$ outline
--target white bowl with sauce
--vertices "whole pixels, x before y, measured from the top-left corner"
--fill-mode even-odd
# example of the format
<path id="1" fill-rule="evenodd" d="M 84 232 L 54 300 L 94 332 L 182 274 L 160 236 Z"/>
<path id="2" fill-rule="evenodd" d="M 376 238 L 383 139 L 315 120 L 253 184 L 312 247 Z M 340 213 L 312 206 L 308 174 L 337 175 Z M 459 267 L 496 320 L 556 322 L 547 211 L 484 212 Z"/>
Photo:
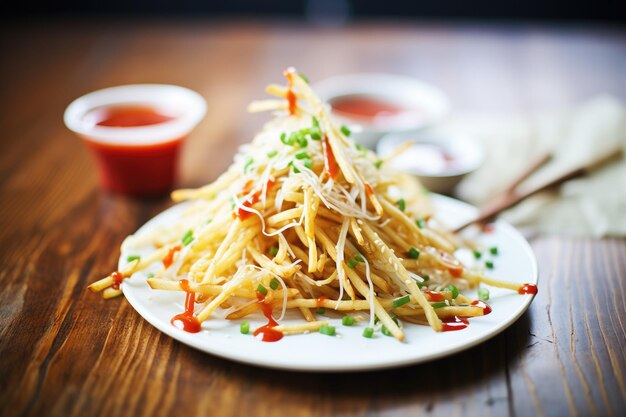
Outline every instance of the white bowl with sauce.
<path id="1" fill-rule="evenodd" d="M 458 183 L 468 174 L 476 170 L 483 164 L 485 157 L 484 150 L 481 144 L 470 137 L 461 134 L 428 132 L 416 135 L 409 133 L 387 135 L 380 140 L 377 147 L 378 154 L 383 158 L 408 141 L 413 144 L 391 160 L 389 164 L 396 169 L 417 176 L 425 187 L 434 192 L 445 194 L 450 194 Z"/>
<path id="2" fill-rule="evenodd" d="M 381 137 L 388 133 L 416 132 L 433 125 L 442 120 L 449 112 L 449 101 L 444 92 L 432 85 L 409 77 L 387 74 L 361 73 L 335 76 L 316 83 L 313 87 L 323 100 L 330 104 L 334 117 L 341 123 L 348 125 L 354 133 L 354 139 L 366 147 L 373 148 Z"/>

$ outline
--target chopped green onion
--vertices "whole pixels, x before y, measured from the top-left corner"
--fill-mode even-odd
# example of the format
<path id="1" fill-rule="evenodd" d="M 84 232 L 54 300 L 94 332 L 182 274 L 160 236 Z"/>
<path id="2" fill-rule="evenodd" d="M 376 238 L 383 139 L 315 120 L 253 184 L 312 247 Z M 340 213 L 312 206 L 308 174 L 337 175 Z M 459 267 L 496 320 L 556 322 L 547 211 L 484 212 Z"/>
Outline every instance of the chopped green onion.
<path id="1" fill-rule="evenodd" d="M 322 334 L 330 336 L 335 336 L 336 332 L 334 331 L 336 330 L 334 326 L 330 326 L 325 324 L 320 327 L 319 332 Z"/>
<path id="2" fill-rule="evenodd" d="M 350 258 L 346 263 L 347 266 L 352 269 L 355 269 L 358 263 L 358 261 L 353 258 Z"/>
<path id="3" fill-rule="evenodd" d="M 273 150 L 269 152 L 268 151 L 267 156 L 268 158 L 272 158 L 277 155 L 278 151 L 277 150 Z"/>
<path id="4" fill-rule="evenodd" d="M 240 323 L 240 333 L 243 334 L 248 334 L 250 330 L 250 323 L 247 321 L 245 321 Z"/>
<path id="5" fill-rule="evenodd" d="M 303 136 L 298 136 L 296 140 L 299 146 L 303 148 L 307 146 L 308 144 L 308 143 L 307 139 Z"/>
<path id="6" fill-rule="evenodd" d="M 345 326 L 350 326 L 354 325 L 355 321 L 355 319 L 351 316 L 347 315 L 342 318 L 342 324 Z"/>
<path id="7" fill-rule="evenodd" d="M 459 294 L 459 290 L 458 289 L 455 285 L 452 284 L 447 287 L 447 290 L 451 292 L 451 295 L 453 299 L 455 299 L 457 298 Z"/>
<path id="8" fill-rule="evenodd" d="M 423 275 L 422 277 L 424 281 L 424 282 L 428 282 L 430 280 L 430 276 L 428 275 Z"/>
<path id="9" fill-rule="evenodd" d="M 309 80 L 307 76 L 303 74 L 299 73 L 298 72 L 298 76 L 304 81 L 308 84 L 309 82 Z"/>
<path id="10" fill-rule="evenodd" d="M 295 157 L 297 159 L 301 159 L 310 158 L 309 153 L 305 151 L 301 151 L 297 153 L 296 152 Z"/>
<path id="11" fill-rule="evenodd" d="M 374 162 L 374 166 L 378 169 L 380 169 L 383 163 L 383 160 L 378 160 Z"/>
<path id="12" fill-rule="evenodd" d="M 436 309 L 448 306 L 447 305 L 446 302 L 442 301 L 440 302 L 436 302 L 431 304 L 431 306 L 435 309 Z"/>
<path id="13" fill-rule="evenodd" d="M 211 218 L 209 218 L 206 222 L 206 224 L 210 224 L 211 223 L 213 219 Z"/>
<path id="14" fill-rule="evenodd" d="M 416 225 L 417 225 L 419 229 L 421 229 L 425 228 L 426 224 L 425 220 L 420 218 L 416 220 Z"/>
<path id="15" fill-rule="evenodd" d="M 363 257 L 360 253 L 357 253 L 354 257 L 354 259 L 358 262 L 365 263 L 365 259 Z"/>
<path id="16" fill-rule="evenodd" d="M 256 290 L 259 293 L 263 295 L 267 295 L 268 290 L 267 290 L 266 286 L 265 288 L 262 284 L 259 284 Z"/>
<path id="17" fill-rule="evenodd" d="M 405 296 L 400 297 L 393 300 L 393 307 L 395 308 L 400 307 L 410 302 L 410 297 L 409 295 L 405 295 Z"/>
<path id="18" fill-rule="evenodd" d="M 363 332 L 363 337 L 370 338 L 372 338 L 374 333 L 374 329 L 370 327 L 366 327 Z"/>
<path id="19" fill-rule="evenodd" d="M 374 324 L 378 324 L 380 320 L 378 317 L 379 316 L 375 316 Z"/>
<path id="20" fill-rule="evenodd" d="M 312 167 L 312 163 L 311 159 L 305 159 L 304 162 L 304 166 L 309 169 L 313 168 Z"/>
<path id="21" fill-rule="evenodd" d="M 244 167 L 244 173 L 247 173 L 250 167 L 254 161 L 251 157 L 247 159 L 245 164 Z"/>
<path id="22" fill-rule="evenodd" d="M 153 278 L 155 275 L 152 273 L 148 273 L 147 276 L 149 278 Z"/>
<path id="23" fill-rule="evenodd" d="M 320 127 L 320 125 L 318 119 L 314 116 L 312 116 L 312 123 L 315 128 L 319 129 Z"/>
<path id="24" fill-rule="evenodd" d="M 498 247 L 496 246 L 492 246 L 494 247 L 489 248 L 490 253 L 493 255 L 498 255 L 499 251 L 498 252 Z"/>
<path id="25" fill-rule="evenodd" d="M 280 138 L 281 142 L 285 144 L 286 145 L 290 145 L 293 143 L 290 143 L 287 137 L 286 133 L 282 132 L 284 133 L 281 133 Z"/>
<path id="26" fill-rule="evenodd" d="M 278 248 L 275 246 L 273 246 L 269 248 L 268 252 L 270 256 L 275 257 L 278 252 Z"/>
<path id="27" fill-rule="evenodd" d="M 493 269 L 494 268 L 494 264 L 491 260 L 487 260 L 486 262 L 485 260 L 485 267 L 489 269 Z"/>
<path id="28" fill-rule="evenodd" d="M 324 308 L 320 308 L 316 310 L 317 314 L 318 314 L 322 315 L 326 313 L 326 309 Z"/>
<path id="29" fill-rule="evenodd" d="M 482 257 L 482 253 L 479 251 L 474 250 L 473 252 L 474 258 L 478 260 L 479 259 Z"/>
<path id="30" fill-rule="evenodd" d="M 386 336 L 392 336 L 391 332 L 389 331 L 387 327 L 383 325 L 381 329 L 382 333 Z"/>
<path id="31" fill-rule="evenodd" d="M 131 255 L 127 257 L 127 262 L 132 262 L 136 260 L 140 260 L 141 257 L 138 255 Z"/>
<path id="32" fill-rule="evenodd" d="M 280 283 L 276 278 L 272 278 L 272 280 L 270 282 L 270 288 L 274 290 L 275 290 L 279 287 Z"/>
<path id="33" fill-rule="evenodd" d="M 355 143 L 355 145 L 356 149 L 360 151 L 364 151 L 366 149 L 363 146 L 358 143 Z"/>
<path id="34" fill-rule="evenodd" d="M 489 300 L 489 296 L 490 296 L 489 290 L 485 288 L 478 288 L 478 296 L 480 300 L 485 301 Z"/>
<path id="35" fill-rule="evenodd" d="M 416 249 L 412 247 L 412 248 L 409 249 L 408 253 L 408 257 L 411 259 L 418 259 L 420 254 L 420 252 Z"/>
<path id="36" fill-rule="evenodd" d="M 351 135 L 351 131 L 350 130 L 346 125 L 342 125 L 340 129 L 343 134 L 347 137 L 349 137 Z"/>
<path id="37" fill-rule="evenodd" d="M 399 209 L 404 212 L 406 207 L 406 203 L 404 199 L 400 199 L 396 201 L 396 205 L 397 204 Z"/>
<path id="38" fill-rule="evenodd" d="M 315 130 L 310 133 L 311 140 L 312 139 L 317 141 L 321 139 L 321 133 L 319 130 Z"/>
<path id="39" fill-rule="evenodd" d="M 190 229 L 182 236 L 181 240 L 184 246 L 186 246 L 190 244 L 193 240 L 194 239 L 193 235 L 193 231 Z"/>

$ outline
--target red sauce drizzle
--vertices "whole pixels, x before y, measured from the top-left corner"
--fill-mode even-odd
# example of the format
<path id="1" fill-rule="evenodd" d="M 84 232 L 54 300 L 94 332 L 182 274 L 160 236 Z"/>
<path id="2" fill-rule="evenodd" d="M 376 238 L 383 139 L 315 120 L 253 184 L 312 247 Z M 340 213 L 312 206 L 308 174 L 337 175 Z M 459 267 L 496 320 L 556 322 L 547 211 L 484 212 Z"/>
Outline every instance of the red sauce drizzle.
<path id="1" fill-rule="evenodd" d="M 442 332 L 463 330 L 469 326 L 469 321 L 465 318 L 455 316 L 451 318 L 442 319 L 443 323 L 442 324 Z"/>
<path id="2" fill-rule="evenodd" d="M 538 287 L 535 285 L 526 283 L 519 287 L 518 292 L 520 294 L 537 294 L 538 292 Z"/>
<path id="3" fill-rule="evenodd" d="M 243 206 L 249 208 L 251 207 L 259 201 L 263 191 L 263 189 L 261 189 L 256 192 L 250 197 L 242 203 Z M 246 219 L 254 213 L 247 211 L 240 207 L 238 208 L 236 216 L 240 218 L 242 221 Z M 267 182 L 266 191 L 268 192 L 272 188 L 276 181 L 270 178 Z M 249 193 L 252 187 L 249 180 L 245 185 L 243 189 L 243 193 Z"/>
<path id="4" fill-rule="evenodd" d="M 333 152 L 328 139 L 325 135 L 322 143 L 325 160 L 325 171 L 331 179 L 335 179 L 338 175 L 339 171 L 339 168 L 337 163 Z"/>
<path id="5" fill-rule="evenodd" d="M 262 294 L 257 292 L 257 302 L 261 310 L 265 316 L 268 320 L 267 324 L 256 329 L 253 336 L 262 335 L 261 341 L 265 342 L 275 342 L 283 338 L 283 333 L 274 329 L 278 324 L 275 320 L 272 315 L 272 305 L 265 302 L 265 296 Z"/>
<path id="6" fill-rule="evenodd" d="M 294 70 L 291 68 L 289 68 L 283 72 L 288 81 L 288 89 L 286 94 L 286 98 L 288 102 L 288 106 L 290 115 L 294 115 L 296 111 L 296 106 L 297 100 L 296 96 L 293 91 L 293 82 Z"/>
<path id="7" fill-rule="evenodd" d="M 182 247 L 179 245 L 172 247 L 167 254 L 163 259 L 162 262 L 165 268 L 168 268 L 173 263 L 173 259 L 174 255 L 177 251 L 180 251 Z"/>
<path id="8" fill-rule="evenodd" d="M 190 290 L 188 280 L 184 279 L 179 281 L 180 287 L 186 292 L 185 307 L 185 311 L 172 317 L 171 324 L 178 328 L 190 333 L 198 333 L 201 329 L 201 325 L 197 318 L 194 316 L 195 298 L 195 293 Z"/>
<path id="9" fill-rule="evenodd" d="M 426 292 L 425 290 L 425 294 L 427 294 L 429 301 L 443 301 L 446 299 L 444 295 L 438 292 L 434 291 L 427 290 Z"/>
<path id="10" fill-rule="evenodd" d="M 482 301 L 478 300 L 476 300 L 471 303 L 472 306 L 476 306 L 482 308 L 483 310 L 483 315 L 486 315 L 491 313 L 492 311 L 491 307 Z"/>
<path id="11" fill-rule="evenodd" d="M 482 230 L 484 233 L 488 233 L 489 234 L 494 232 L 495 230 L 495 225 L 492 223 L 488 223 L 484 225 L 483 224 Z"/>
<path id="12" fill-rule="evenodd" d="M 116 271 L 111 274 L 111 276 L 113 280 L 112 288 L 117 290 L 119 289 L 121 284 L 124 279 L 125 278 L 121 272 L 117 271 Z"/>
<path id="13" fill-rule="evenodd" d="M 365 182 L 365 188 L 367 195 L 370 195 L 374 194 L 374 190 L 373 189 L 369 183 Z"/>
<path id="14" fill-rule="evenodd" d="M 318 308 L 324 307 L 323 306 L 324 301 L 329 299 L 329 297 L 325 295 L 323 295 L 318 298 L 317 297 L 316 304 Z"/>
<path id="15" fill-rule="evenodd" d="M 115 127 L 134 127 L 154 125 L 166 122 L 174 119 L 174 117 L 158 112 L 155 108 L 149 106 L 133 105 L 116 105 L 112 106 L 100 107 L 89 112 L 85 117 L 95 120 L 96 126 Z"/>
<path id="16" fill-rule="evenodd" d="M 441 258 L 441 262 L 449 271 L 452 276 L 457 278 L 462 277 L 463 273 L 463 268 L 459 261 L 455 260 L 449 253 L 439 250 L 439 254 Z"/>

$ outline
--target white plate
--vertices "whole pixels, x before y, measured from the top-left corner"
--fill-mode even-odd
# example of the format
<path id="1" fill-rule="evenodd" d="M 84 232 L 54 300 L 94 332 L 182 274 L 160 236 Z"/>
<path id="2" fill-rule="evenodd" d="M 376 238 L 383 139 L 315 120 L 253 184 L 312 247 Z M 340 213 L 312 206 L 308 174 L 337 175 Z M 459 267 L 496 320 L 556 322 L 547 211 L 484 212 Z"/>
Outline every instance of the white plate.
<path id="1" fill-rule="evenodd" d="M 341 326 L 341 318 L 330 318 L 331 324 L 337 327 L 337 337 L 332 337 L 317 333 L 302 335 L 287 336 L 275 343 L 262 342 L 250 335 L 242 335 L 239 331 L 239 321 L 230 321 L 223 319 L 210 319 L 203 323 L 201 333 L 191 334 L 170 325 L 171 317 L 183 311 L 185 295 L 181 292 L 158 291 L 150 289 L 146 282 L 144 273 L 137 273 L 122 283 L 123 293 L 136 311 L 159 330 L 181 342 L 205 352 L 236 361 L 265 367 L 306 371 L 351 371 L 379 369 L 419 363 L 443 357 L 474 346 L 496 335 L 512 324 L 525 312 L 534 296 L 520 295 L 509 290 L 490 288 L 491 296 L 489 303 L 494 311 L 489 315 L 469 319 L 470 325 L 466 329 L 459 331 L 436 333 L 428 327 L 410 324 L 404 324 L 405 343 L 377 332 L 372 340 L 361 336 L 366 322 L 352 327 Z M 492 233 L 478 235 L 477 239 L 487 247 L 498 245 L 500 255 L 492 257 L 496 266 L 488 275 L 515 282 L 537 284 L 537 268 L 535 259 L 528 243 L 513 227 L 498 220 Z M 434 196 L 438 218 L 452 226 L 472 217 L 477 209 L 464 203 L 442 196 Z M 138 233 L 165 225 L 181 213 L 181 205 L 177 205 L 156 216 L 139 229 Z M 260 314 L 249 320 L 253 329 L 267 322 Z M 295 314 L 286 317 L 283 323 L 303 320 Z M 122 252 L 120 259 L 121 268 L 130 253 Z M 133 250 L 133 254 L 148 253 L 152 248 L 147 247 L 142 251 Z M 467 252 L 463 258 L 473 262 L 473 257 Z M 476 299 L 476 291 L 465 294 Z"/>

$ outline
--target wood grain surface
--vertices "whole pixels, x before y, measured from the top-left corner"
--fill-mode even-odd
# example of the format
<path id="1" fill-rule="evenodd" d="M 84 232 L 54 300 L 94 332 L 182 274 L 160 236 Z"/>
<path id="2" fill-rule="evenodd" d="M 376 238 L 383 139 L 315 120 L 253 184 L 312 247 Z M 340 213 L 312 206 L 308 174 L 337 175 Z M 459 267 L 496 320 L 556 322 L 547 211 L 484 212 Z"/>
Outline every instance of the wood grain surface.
<path id="1" fill-rule="evenodd" d="M 414 75 L 443 87 L 450 95 L 457 111 L 521 113 L 570 104 L 597 92 L 610 92 L 626 99 L 626 33 L 585 28 L 491 27 L 384 23 L 335 28 L 309 28 L 300 24 L 205 21 L 175 22 L 36 22 L 5 22 L 2 29 L 0 75 L 0 415 L 13 416 L 368 416 L 446 415 L 463 416 L 623 416 L 626 409 L 626 240 L 536 236 L 531 240 L 540 268 L 540 291 L 527 313 L 502 334 L 468 351 L 423 365 L 379 372 L 318 375 L 275 371 L 236 364 L 193 350 L 161 334 L 139 316 L 122 297 L 108 302 L 86 291 L 86 285 L 115 268 L 122 239 L 169 205 L 167 198 L 138 200 L 100 192 L 92 160 L 80 143 L 62 124 L 62 111 L 72 99 L 97 88 L 136 82 L 158 82 L 184 85 L 200 92 L 208 100 L 209 114 L 186 144 L 180 183 L 189 186 L 209 182 L 228 166 L 237 145 L 250 139 L 264 117 L 245 115 L 245 106 L 288 65 L 295 65 L 314 80 L 340 72 L 381 71 Z"/>

